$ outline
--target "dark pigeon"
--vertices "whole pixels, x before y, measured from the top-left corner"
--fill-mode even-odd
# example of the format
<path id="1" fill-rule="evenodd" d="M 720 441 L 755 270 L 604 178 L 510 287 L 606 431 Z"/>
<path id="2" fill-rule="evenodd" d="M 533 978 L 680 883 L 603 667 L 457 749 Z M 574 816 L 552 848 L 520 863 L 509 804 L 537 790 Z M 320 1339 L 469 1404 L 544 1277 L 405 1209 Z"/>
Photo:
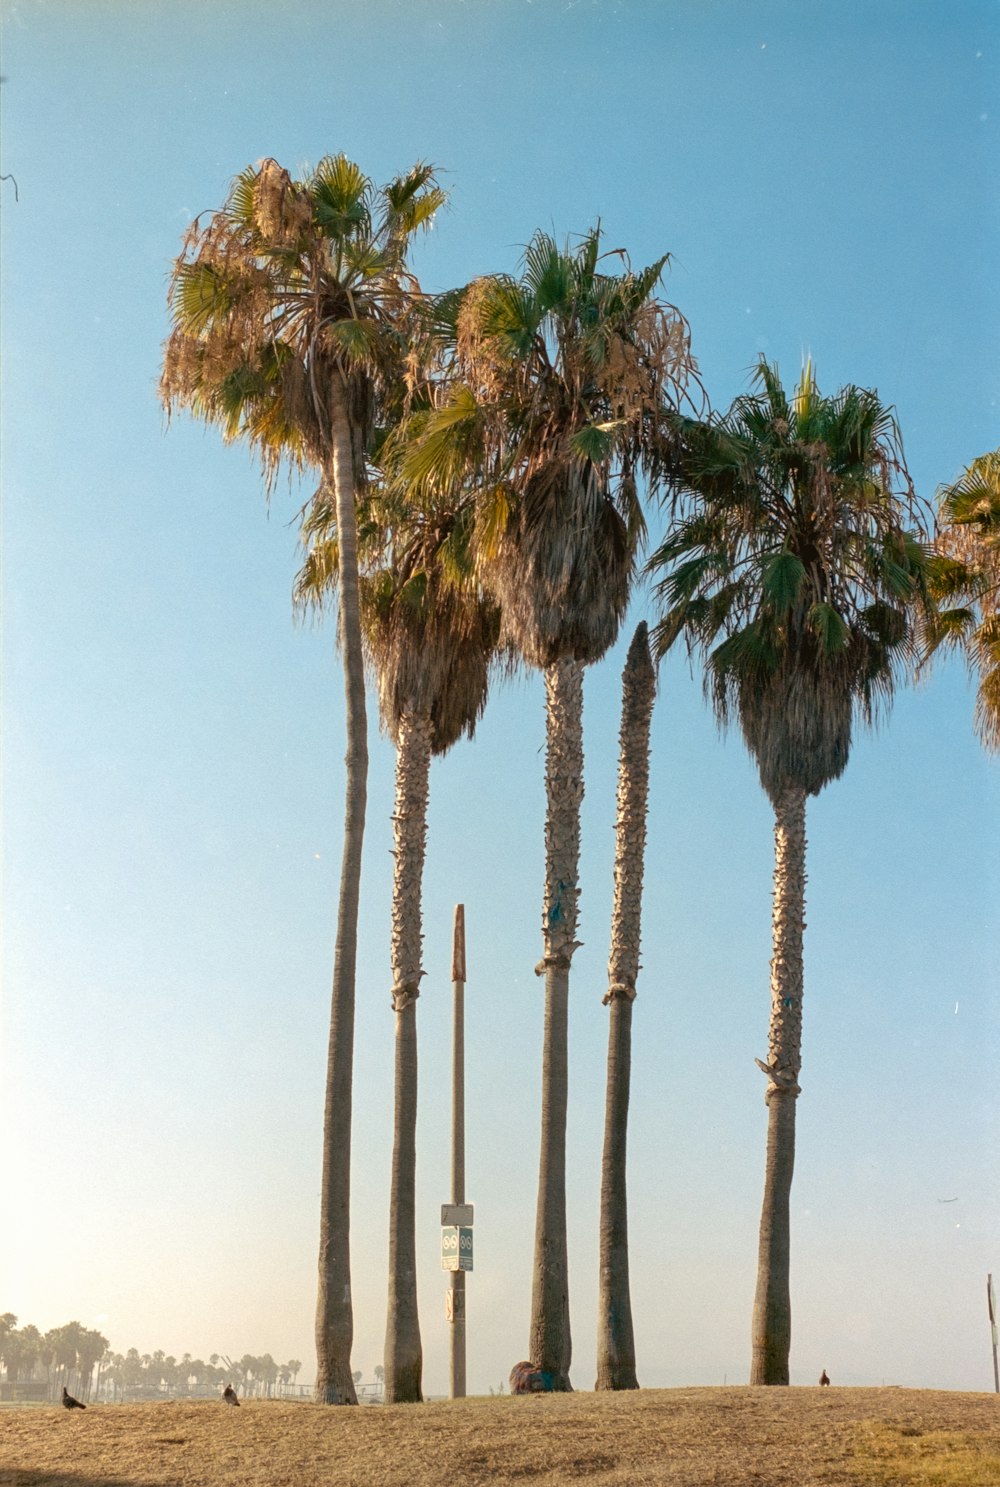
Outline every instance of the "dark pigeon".
<path id="1" fill-rule="evenodd" d="M 223 1392 L 223 1399 L 227 1404 L 239 1407 L 239 1401 L 235 1389 L 228 1383 Z"/>
<path id="2" fill-rule="evenodd" d="M 530 1361 L 522 1361 L 515 1365 L 510 1374 L 509 1381 L 511 1394 L 532 1394 L 553 1391 L 554 1378 L 552 1374 L 536 1367 Z"/>
<path id="3" fill-rule="evenodd" d="M 62 1403 L 63 1407 L 70 1410 L 75 1409 L 86 1409 L 86 1406 L 69 1394 L 67 1389 L 64 1385 L 62 1392 Z"/>
<path id="4" fill-rule="evenodd" d="M 829 1386 L 831 1381 L 824 1368 L 821 1374 L 819 1381 L 819 1385 L 824 1386 Z"/>

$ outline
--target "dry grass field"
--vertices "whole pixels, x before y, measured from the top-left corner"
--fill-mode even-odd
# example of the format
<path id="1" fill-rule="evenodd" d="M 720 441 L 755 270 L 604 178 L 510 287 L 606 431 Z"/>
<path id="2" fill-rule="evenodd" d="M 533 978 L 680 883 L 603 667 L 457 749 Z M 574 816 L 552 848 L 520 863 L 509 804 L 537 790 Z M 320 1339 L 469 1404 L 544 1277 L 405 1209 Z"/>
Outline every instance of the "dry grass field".
<path id="1" fill-rule="evenodd" d="M 49 1407 L 0 1411 L 0 1483 L 5 1487 L 425 1487 L 549 1486 L 587 1482 L 612 1487 L 883 1487 L 1000 1487 L 1000 1400 L 994 1395 L 887 1389 L 757 1389 L 734 1387 L 485 1399 L 407 1406 L 340 1409 L 281 1402 L 248 1402 L 238 1410 L 208 1401 L 89 1407 L 85 1413 Z"/>

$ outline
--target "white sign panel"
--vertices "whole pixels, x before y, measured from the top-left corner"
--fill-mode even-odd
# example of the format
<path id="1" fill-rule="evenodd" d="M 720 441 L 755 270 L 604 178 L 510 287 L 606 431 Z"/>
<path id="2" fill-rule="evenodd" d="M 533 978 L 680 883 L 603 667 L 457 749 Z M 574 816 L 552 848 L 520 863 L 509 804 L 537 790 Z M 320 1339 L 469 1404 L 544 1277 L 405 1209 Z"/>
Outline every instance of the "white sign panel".
<path id="1" fill-rule="evenodd" d="M 443 1226 L 441 1237 L 441 1269 L 448 1271 L 473 1271 L 473 1232 L 471 1228 L 455 1226 Z"/>
<path id="2" fill-rule="evenodd" d="M 470 1203 L 464 1204 L 441 1204 L 441 1226 L 453 1226 L 472 1227 L 473 1221 L 474 1205 Z"/>

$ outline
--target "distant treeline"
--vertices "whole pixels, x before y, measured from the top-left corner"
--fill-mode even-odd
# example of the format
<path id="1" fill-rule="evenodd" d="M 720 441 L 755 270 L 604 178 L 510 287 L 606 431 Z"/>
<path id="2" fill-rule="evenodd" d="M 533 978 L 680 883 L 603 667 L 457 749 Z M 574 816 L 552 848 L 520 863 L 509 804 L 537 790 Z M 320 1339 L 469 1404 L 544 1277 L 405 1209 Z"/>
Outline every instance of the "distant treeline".
<path id="1" fill-rule="evenodd" d="M 31 1324 L 18 1328 L 16 1315 L 0 1314 L 0 1399 L 58 1399 L 64 1386 L 78 1398 L 120 1402 L 131 1399 L 217 1394 L 228 1381 L 244 1396 L 274 1397 L 292 1389 L 302 1365 L 298 1359 L 280 1365 L 269 1353 L 258 1357 L 246 1353 L 238 1360 L 214 1352 L 207 1361 L 184 1354 L 180 1360 L 161 1351 L 142 1355 L 133 1347 L 124 1354 L 113 1352 L 106 1337 L 74 1320 L 43 1334 Z"/>

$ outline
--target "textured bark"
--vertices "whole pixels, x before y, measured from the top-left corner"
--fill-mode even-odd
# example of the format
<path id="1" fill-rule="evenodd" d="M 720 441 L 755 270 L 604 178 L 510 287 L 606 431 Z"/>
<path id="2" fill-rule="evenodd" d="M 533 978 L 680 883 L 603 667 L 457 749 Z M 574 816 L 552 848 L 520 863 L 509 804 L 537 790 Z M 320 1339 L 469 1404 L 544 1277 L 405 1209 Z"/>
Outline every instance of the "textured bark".
<path id="1" fill-rule="evenodd" d="M 357 1404 L 351 1369 L 353 1330 L 350 1257 L 350 1177 L 353 1051 L 358 908 L 367 792 L 368 750 L 363 658 L 361 644 L 354 479 L 351 432 L 342 384 L 336 379 L 331 392 L 331 469 L 339 544 L 339 627 L 345 679 L 347 741 L 345 827 L 333 979 L 324 1120 L 318 1291 L 316 1322 L 317 1371 L 314 1397 L 318 1403 Z"/>
<path id="2" fill-rule="evenodd" d="M 533 1365 L 550 1375 L 555 1391 L 570 1391 L 571 1336 L 569 1315 L 566 1216 L 566 1124 L 568 1085 L 567 1051 L 569 968 L 576 947 L 580 814 L 583 792 L 582 711 L 582 665 L 567 658 L 546 667 L 547 739 L 546 770 L 546 868 L 543 916 L 544 957 L 535 970 L 546 979 L 542 1079 L 542 1125 L 534 1252 L 529 1353 Z"/>
<path id="3" fill-rule="evenodd" d="M 597 1356 L 596 1390 L 638 1389 L 629 1277 L 626 1169 L 628 1102 L 630 1086 L 632 999 L 619 994 L 611 1000 L 610 1011 L 605 1124 L 601 1188 Z"/>
<path id="4" fill-rule="evenodd" d="M 801 1058 L 806 838 L 805 834 L 805 791 L 796 787 L 775 794 L 775 856 L 773 918 L 773 947 L 768 1062 L 756 1061 L 769 1078 L 766 1094 L 768 1121 L 765 1185 L 759 1236 L 757 1284 L 753 1311 L 751 1384 L 788 1385 L 791 1332 L 790 1270 L 790 1193 L 794 1166 L 795 1116 Z"/>
<path id="5" fill-rule="evenodd" d="M 638 626 L 624 669 L 616 832 L 616 850 L 608 993 L 604 1000 L 610 1007 L 606 1105 L 601 1190 L 597 1373 L 595 1388 L 613 1390 L 638 1388 L 629 1284 L 627 1205 L 627 1131 L 630 1085 L 632 1008 L 638 977 L 648 788 L 650 727 L 655 691 L 655 672 L 650 658 L 646 624 Z"/>
<path id="6" fill-rule="evenodd" d="M 395 1024 L 394 1140 L 391 1178 L 388 1306 L 384 1358 L 386 1403 L 421 1402 L 422 1352 L 417 1300 L 415 1179 L 416 1159 L 417 1073 L 416 999 L 420 992 L 422 931 L 421 894 L 427 827 L 427 813 L 432 730 L 429 717 L 405 714 L 397 729 L 396 798 L 394 820 L 395 864 L 392 907 L 391 952 Z"/>

